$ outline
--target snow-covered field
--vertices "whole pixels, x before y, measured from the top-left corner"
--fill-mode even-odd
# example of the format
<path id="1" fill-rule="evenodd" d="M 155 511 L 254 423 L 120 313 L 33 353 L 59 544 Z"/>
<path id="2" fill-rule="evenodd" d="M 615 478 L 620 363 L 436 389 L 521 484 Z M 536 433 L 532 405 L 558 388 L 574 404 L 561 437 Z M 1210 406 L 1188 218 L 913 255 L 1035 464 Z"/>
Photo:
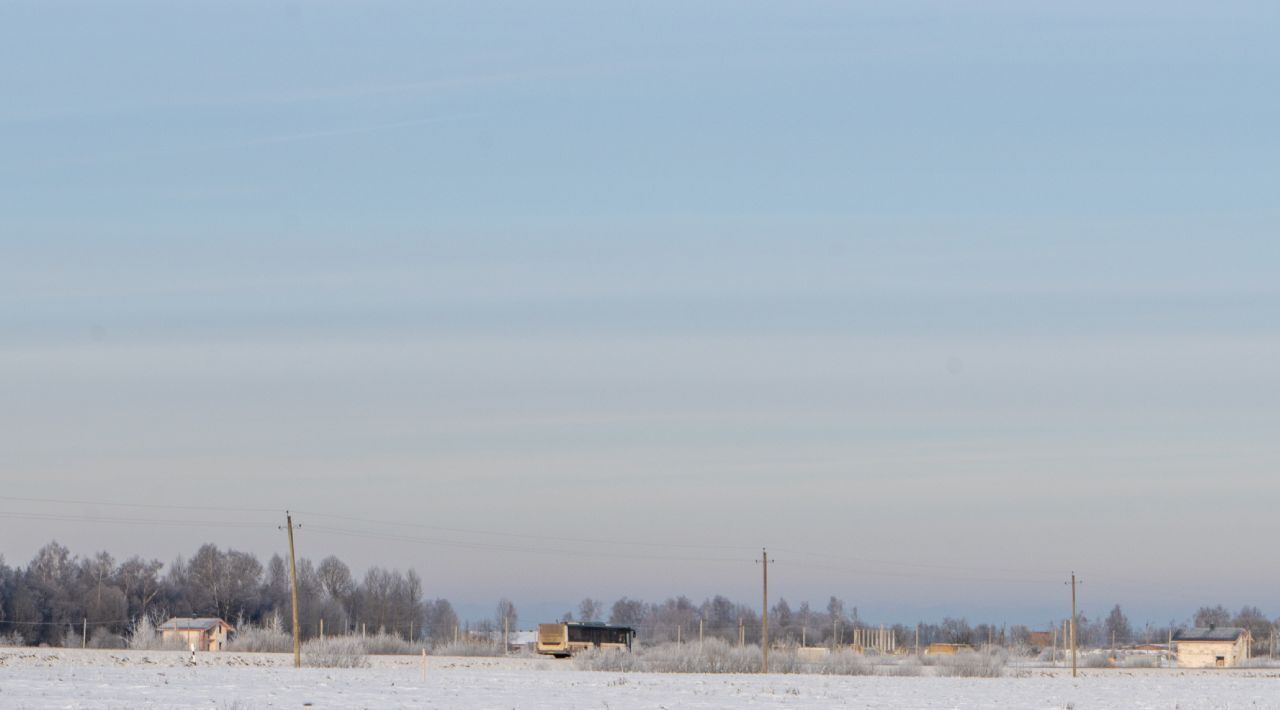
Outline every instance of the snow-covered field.
<path id="1" fill-rule="evenodd" d="M 585 709 L 834 708 L 1151 708 L 1188 710 L 1202 708 L 1280 708 L 1280 671 L 1089 670 L 1076 680 L 1061 671 L 1031 670 L 1026 676 L 983 679 L 866 676 L 618 674 L 575 671 L 569 663 L 546 659 L 430 658 L 425 680 L 419 658 L 374 656 L 368 669 L 292 669 L 291 656 L 271 654 L 201 654 L 191 663 L 191 654 L 172 652 L 106 651 L 0 648 L 0 708 L 201 708 L 247 710 L 255 708 L 332 708 Z"/>

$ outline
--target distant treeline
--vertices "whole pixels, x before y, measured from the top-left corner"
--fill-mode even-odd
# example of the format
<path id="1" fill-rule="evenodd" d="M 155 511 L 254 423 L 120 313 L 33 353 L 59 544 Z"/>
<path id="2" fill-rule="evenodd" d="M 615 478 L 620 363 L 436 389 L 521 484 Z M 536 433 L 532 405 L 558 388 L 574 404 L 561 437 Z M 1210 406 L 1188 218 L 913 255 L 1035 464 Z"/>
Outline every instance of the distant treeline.
<path id="1" fill-rule="evenodd" d="M 288 564 L 283 557 L 274 554 L 264 566 L 254 554 L 204 544 L 188 559 L 180 558 L 169 564 L 134 556 L 120 562 L 106 551 L 80 558 L 55 541 L 42 547 L 26 567 L 8 567 L 0 557 L 0 635 L 13 642 L 57 646 L 67 644 L 118 645 L 144 616 L 158 623 L 171 616 L 216 616 L 237 624 L 268 626 L 282 619 L 287 629 L 291 611 Z M 505 598 L 498 600 L 492 620 L 462 624 L 447 599 L 428 599 L 417 572 L 372 567 L 358 580 L 342 560 L 330 555 L 317 564 L 303 557 L 297 561 L 300 624 L 304 637 L 347 632 L 382 632 L 433 645 L 451 642 L 462 634 L 494 638 L 494 632 L 519 628 L 516 606 Z M 560 620 L 603 621 L 636 627 L 640 642 L 694 641 L 699 634 L 735 643 L 759 644 L 762 626 L 758 607 L 738 603 L 718 594 L 697 604 L 683 595 L 654 604 L 624 597 L 607 606 L 599 600 L 583 599 L 576 609 L 563 613 Z M 826 645 L 851 643 L 881 624 L 859 618 L 858 610 L 833 595 L 823 608 L 815 609 L 806 602 L 794 607 L 781 598 L 769 610 L 770 640 L 775 645 Z M 964 619 L 947 618 L 938 623 L 884 625 L 898 648 L 935 643 L 1032 645 L 1031 628 L 987 623 L 971 625 Z M 1080 615 L 1079 632 L 1081 646 L 1103 647 L 1112 643 L 1163 642 L 1175 625 L 1133 628 L 1118 604 L 1107 616 L 1095 619 Z M 1251 630 L 1259 651 L 1270 644 L 1273 624 L 1258 608 L 1247 606 L 1235 614 L 1220 606 L 1197 609 L 1191 623 L 1244 626 Z M 1034 630 L 1060 627 L 1061 619 Z M 551 619 L 532 619 L 527 626 Z"/>

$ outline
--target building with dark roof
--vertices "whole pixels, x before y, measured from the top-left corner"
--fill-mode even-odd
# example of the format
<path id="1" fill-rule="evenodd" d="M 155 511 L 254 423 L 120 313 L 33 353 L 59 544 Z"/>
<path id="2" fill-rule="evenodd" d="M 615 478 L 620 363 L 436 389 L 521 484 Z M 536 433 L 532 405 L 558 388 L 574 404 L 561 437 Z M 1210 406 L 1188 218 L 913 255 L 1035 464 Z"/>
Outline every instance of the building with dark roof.
<path id="1" fill-rule="evenodd" d="M 194 651 L 221 651 L 235 628 L 220 618 L 200 617 L 173 617 L 158 627 L 165 642 L 176 641 Z"/>
<path id="2" fill-rule="evenodd" d="M 1251 635 L 1247 629 L 1236 627 L 1221 627 L 1212 626 L 1179 630 L 1173 638 L 1178 668 L 1197 668 L 1230 667 L 1236 666 L 1250 657 Z"/>

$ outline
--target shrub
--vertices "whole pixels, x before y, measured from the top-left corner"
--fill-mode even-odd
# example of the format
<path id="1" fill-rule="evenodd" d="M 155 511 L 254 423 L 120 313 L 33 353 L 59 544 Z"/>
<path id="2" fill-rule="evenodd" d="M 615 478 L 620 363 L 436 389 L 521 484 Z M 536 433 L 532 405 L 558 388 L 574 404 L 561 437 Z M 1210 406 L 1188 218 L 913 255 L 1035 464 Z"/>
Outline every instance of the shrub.
<path id="1" fill-rule="evenodd" d="M 257 626 L 243 619 L 238 622 L 234 636 L 226 645 L 226 650 L 238 652 L 291 653 L 293 649 L 292 634 L 285 631 L 279 615 L 272 615 L 264 626 Z"/>
<path id="2" fill-rule="evenodd" d="M 372 655 L 404 655 L 420 653 L 423 647 L 409 642 L 396 635 L 380 632 L 374 635 L 365 637 L 361 639 L 365 652 Z"/>
<path id="3" fill-rule="evenodd" d="M 890 676 L 908 677 L 909 676 L 918 676 L 922 674 L 923 670 L 922 664 L 919 659 L 913 656 L 909 656 L 902 659 L 898 662 L 887 666 L 881 669 L 882 674 Z"/>
<path id="4" fill-rule="evenodd" d="M 501 646 L 490 642 L 461 640 L 459 641 L 446 643 L 435 647 L 432 651 L 432 655 L 446 656 L 493 657 L 503 655 Z"/>
<path id="5" fill-rule="evenodd" d="M 26 645 L 25 641 L 22 636 L 15 631 L 12 631 L 5 634 L 0 634 L 0 647 L 21 647 Z"/>
<path id="6" fill-rule="evenodd" d="M 302 663 L 308 667 L 331 668 L 363 668 L 369 666 L 364 647 L 359 638 L 351 636 L 340 636 L 309 640 L 302 646 Z"/>
<path id="7" fill-rule="evenodd" d="M 668 643 L 639 649 L 631 653 L 623 651 L 590 649 L 574 655 L 574 667 L 583 670 L 618 672 L 692 673 L 757 673 L 764 663 L 760 646 L 738 647 L 720 639 L 710 638 L 701 643 L 678 644 Z M 777 649 L 770 652 L 770 671 L 776 673 L 812 673 L 834 675 L 871 675 L 875 669 L 863 656 L 844 649 L 816 660 L 805 660 L 793 649 Z"/>
<path id="8" fill-rule="evenodd" d="M 1125 655 L 1119 664 L 1124 668 L 1153 668 L 1158 667 L 1158 657 L 1152 654 L 1138 654 L 1136 655 Z"/>
<path id="9" fill-rule="evenodd" d="M 642 672 L 648 670 L 637 654 L 614 650 L 590 649 L 578 653 L 573 656 L 573 664 L 578 670 L 597 671 L 626 672 Z"/>
<path id="10" fill-rule="evenodd" d="M 1007 656 L 1002 650 L 996 650 L 988 652 L 963 652 L 948 656 L 937 655 L 936 672 L 938 676 L 959 677 L 999 677 L 1003 674 Z"/>
<path id="11" fill-rule="evenodd" d="M 847 649 L 841 649 L 822 658 L 810 671 L 827 675 L 871 675 L 874 671 L 874 666 L 862 655 Z"/>
<path id="12" fill-rule="evenodd" d="M 1105 651 L 1101 652 L 1094 652 L 1086 653 L 1078 658 L 1078 666 L 1085 668 L 1106 668 L 1111 666 L 1111 662 L 1109 654 Z"/>
<path id="13" fill-rule="evenodd" d="M 127 648 L 127 642 L 123 635 L 114 633 L 103 627 L 99 627 L 92 632 L 89 637 L 86 644 L 88 648 L 99 649 L 122 649 Z"/>

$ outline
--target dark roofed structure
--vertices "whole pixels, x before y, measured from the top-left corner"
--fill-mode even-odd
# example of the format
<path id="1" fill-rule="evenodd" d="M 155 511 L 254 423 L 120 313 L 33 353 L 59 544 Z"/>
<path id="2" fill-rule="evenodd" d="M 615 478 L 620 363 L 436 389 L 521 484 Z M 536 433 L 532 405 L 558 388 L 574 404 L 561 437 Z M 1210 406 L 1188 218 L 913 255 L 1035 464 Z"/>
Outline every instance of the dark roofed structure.
<path id="1" fill-rule="evenodd" d="M 1182 629 L 1175 633 L 1173 641 L 1225 641 L 1229 642 L 1237 640 L 1241 635 L 1247 633 L 1246 629 L 1239 627 L 1215 627 L 1211 626 L 1186 629 Z"/>
<path id="2" fill-rule="evenodd" d="M 209 630 L 221 624 L 227 624 L 221 618 L 202 617 L 192 617 L 188 618 L 180 617 L 173 617 L 159 626 L 158 630 Z"/>
<path id="3" fill-rule="evenodd" d="M 177 641 L 193 650 L 208 651 L 221 651 L 235 629 L 228 623 L 220 618 L 210 617 L 174 617 L 159 625 L 158 629 L 165 641 Z"/>
<path id="4" fill-rule="evenodd" d="M 1250 658 L 1252 637 L 1248 629 L 1237 627 L 1222 627 L 1211 626 L 1178 630 L 1173 637 L 1173 644 L 1176 650 L 1178 668 L 1207 668 L 1216 667 L 1223 668 L 1237 666 Z"/>

